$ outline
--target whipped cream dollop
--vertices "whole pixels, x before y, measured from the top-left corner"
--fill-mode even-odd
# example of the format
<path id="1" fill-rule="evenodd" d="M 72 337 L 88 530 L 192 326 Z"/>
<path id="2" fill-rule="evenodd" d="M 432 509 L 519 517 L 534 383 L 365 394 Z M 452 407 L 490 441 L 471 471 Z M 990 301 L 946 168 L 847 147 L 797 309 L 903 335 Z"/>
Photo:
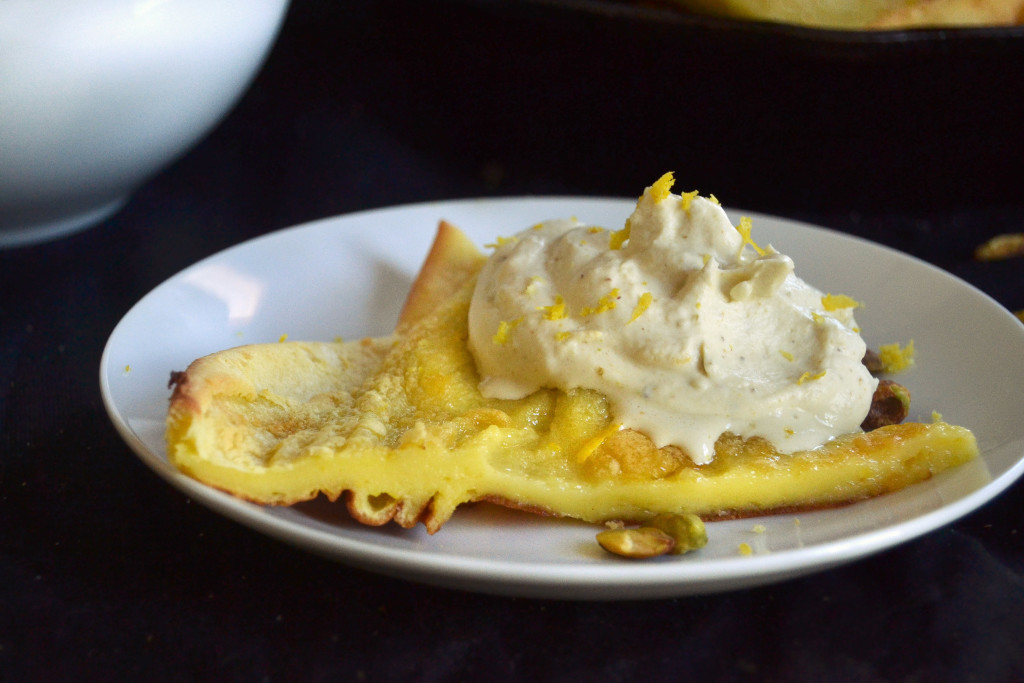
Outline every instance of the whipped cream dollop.
<path id="1" fill-rule="evenodd" d="M 671 193 L 672 176 L 668 173 L 645 191 L 623 229 L 614 231 L 568 219 L 547 221 L 500 241 L 479 276 L 469 312 L 469 346 L 482 377 L 480 388 L 485 397 L 519 399 L 541 388 L 590 388 L 606 395 L 615 422 L 646 434 L 660 447 L 671 443 L 684 449 L 697 465 L 713 460 L 715 440 L 724 432 L 768 439 L 782 453 L 812 448 L 838 435 L 859 430 L 877 383 L 862 363 L 866 347 L 857 330 L 850 297 L 827 295 L 795 276 L 793 260 L 770 247 L 761 248 L 751 238 L 748 218 L 735 227 L 713 197 Z"/>

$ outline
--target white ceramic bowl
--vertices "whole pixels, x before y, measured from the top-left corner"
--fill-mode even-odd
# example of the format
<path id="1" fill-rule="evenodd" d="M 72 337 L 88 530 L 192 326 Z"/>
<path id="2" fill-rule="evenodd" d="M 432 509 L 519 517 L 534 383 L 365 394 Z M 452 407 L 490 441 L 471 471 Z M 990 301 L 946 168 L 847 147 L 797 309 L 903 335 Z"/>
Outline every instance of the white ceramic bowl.
<path id="1" fill-rule="evenodd" d="M 95 223 L 117 210 L 138 186 L 194 144 L 219 122 L 248 86 L 277 35 L 289 0 L 0 0 L 0 247 L 25 244 L 55 237 Z"/>

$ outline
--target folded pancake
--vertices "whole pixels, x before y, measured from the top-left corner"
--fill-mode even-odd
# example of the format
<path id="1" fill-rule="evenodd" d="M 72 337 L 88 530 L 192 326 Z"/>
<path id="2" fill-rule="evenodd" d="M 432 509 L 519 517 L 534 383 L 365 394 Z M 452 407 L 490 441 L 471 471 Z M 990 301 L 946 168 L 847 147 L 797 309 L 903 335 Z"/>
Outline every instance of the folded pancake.
<path id="1" fill-rule="evenodd" d="M 475 362 L 467 347 L 467 315 L 477 272 L 485 259 L 460 231 L 444 223 L 407 302 L 393 337 L 334 343 L 290 342 L 240 347 L 203 357 L 175 376 L 167 423 L 168 456 L 173 464 L 194 478 L 242 498 L 264 504 L 286 505 L 323 495 L 332 500 L 343 498 L 355 520 L 376 526 L 392 520 L 405 528 L 421 523 L 434 534 L 463 503 L 485 500 L 525 510 L 595 522 L 646 519 L 660 513 L 693 513 L 711 519 L 837 506 L 902 488 L 976 457 L 977 447 L 970 430 L 940 422 L 899 424 L 842 436 L 812 450 L 782 455 L 764 438 L 744 440 L 727 433 L 717 440 L 713 462 L 698 466 L 677 446 L 658 448 L 640 432 L 616 427 L 604 396 L 593 391 L 541 389 L 517 401 L 483 398 Z"/>

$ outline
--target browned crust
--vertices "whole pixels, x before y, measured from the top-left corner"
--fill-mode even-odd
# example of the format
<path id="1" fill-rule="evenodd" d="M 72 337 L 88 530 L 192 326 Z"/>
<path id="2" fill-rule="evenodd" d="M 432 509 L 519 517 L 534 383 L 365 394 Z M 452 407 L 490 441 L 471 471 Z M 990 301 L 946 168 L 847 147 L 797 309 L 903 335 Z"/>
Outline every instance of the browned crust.
<path id="1" fill-rule="evenodd" d="M 721 510 L 714 514 L 700 515 L 704 522 L 724 521 L 753 518 L 767 516 L 806 513 L 847 507 L 852 505 L 878 496 L 865 495 L 851 498 L 845 500 L 808 504 L 777 506 L 770 508 L 757 508 Z M 566 516 L 541 506 L 523 504 L 500 496 L 484 496 L 475 502 L 485 502 L 511 509 L 550 518 L 566 518 Z M 647 521 L 643 519 L 605 520 L 604 521 L 628 524 L 639 524 Z"/>
<path id="2" fill-rule="evenodd" d="M 545 517 L 565 518 L 565 516 L 542 506 L 525 504 L 501 496 L 493 495 L 488 495 L 478 498 L 476 502 L 485 502 L 494 504 L 499 506 Z"/>
<path id="3" fill-rule="evenodd" d="M 347 489 L 342 495 L 348 513 L 357 522 L 371 526 L 382 526 L 392 521 L 403 528 L 412 528 L 421 522 L 430 535 L 436 533 L 447 519 L 440 519 L 435 509 L 433 497 L 421 504 L 416 504 L 406 499 L 390 499 L 386 505 L 377 506 L 370 503 L 368 495 Z"/>
<path id="4" fill-rule="evenodd" d="M 185 371 L 171 371 L 168 386 L 173 389 L 168 406 L 168 422 L 176 422 L 188 415 L 195 417 L 202 414 L 204 400 L 210 393 L 209 383 L 205 381 L 203 369 L 206 362 L 205 357 L 192 361 Z M 237 495 L 232 490 L 227 492 Z"/>
<path id="5" fill-rule="evenodd" d="M 372 526 L 382 526 L 394 518 L 397 507 L 398 501 L 394 499 L 388 506 L 373 508 L 365 504 L 365 497 L 361 497 L 354 491 L 348 490 L 343 492 L 341 497 L 351 517 L 362 524 Z"/>
<path id="6" fill-rule="evenodd" d="M 400 334 L 406 331 L 460 289 L 465 282 L 477 272 L 486 258 L 463 232 L 446 221 L 441 220 L 433 244 L 410 290 L 400 315 L 396 330 Z"/>
<path id="7" fill-rule="evenodd" d="M 185 371 L 171 371 L 168 387 L 173 389 L 170 399 L 170 411 L 183 410 L 195 414 L 199 413 L 199 403 L 193 396 L 193 383 L 190 378 L 200 360 L 196 360 L 191 363 Z"/>

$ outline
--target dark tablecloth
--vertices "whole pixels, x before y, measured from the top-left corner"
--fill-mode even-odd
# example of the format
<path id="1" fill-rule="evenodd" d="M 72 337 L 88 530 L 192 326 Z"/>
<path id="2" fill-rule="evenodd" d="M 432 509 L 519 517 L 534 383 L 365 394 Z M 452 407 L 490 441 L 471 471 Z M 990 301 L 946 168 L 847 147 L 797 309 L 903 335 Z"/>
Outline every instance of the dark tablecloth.
<path id="1" fill-rule="evenodd" d="M 967 517 L 919 539 L 840 568 L 766 587 L 704 596 L 641 602 L 577 602 L 503 598 L 435 588 L 355 570 L 271 540 L 195 504 L 145 469 L 114 431 L 101 402 L 96 373 L 103 345 L 118 319 L 153 286 L 203 257 L 260 234 L 337 213 L 427 199 L 538 194 L 634 196 L 662 172 L 674 169 L 682 185 L 716 193 L 727 205 L 797 218 L 882 242 L 927 260 L 978 286 L 1011 310 L 1024 309 L 1024 260 L 980 264 L 971 257 L 974 246 L 995 233 L 1024 231 L 1024 39 L 1019 35 L 880 42 L 819 39 L 718 25 L 680 25 L 539 3 L 295 0 L 276 47 L 245 97 L 211 135 L 136 192 L 123 211 L 89 230 L 45 244 L 0 252 L 0 680 L 458 680 L 462 679 L 988 681 L 1024 680 L 1024 489 L 1020 483 Z M 1019 397 L 1018 385 L 991 388 Z"/>

